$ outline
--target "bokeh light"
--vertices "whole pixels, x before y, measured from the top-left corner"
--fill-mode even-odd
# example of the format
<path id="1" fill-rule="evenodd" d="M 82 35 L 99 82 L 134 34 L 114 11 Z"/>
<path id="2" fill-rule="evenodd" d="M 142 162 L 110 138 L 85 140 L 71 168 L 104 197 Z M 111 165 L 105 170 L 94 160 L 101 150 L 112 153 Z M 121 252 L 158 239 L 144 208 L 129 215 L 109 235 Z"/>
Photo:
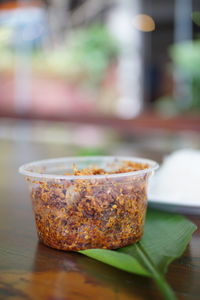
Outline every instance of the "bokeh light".
<path id="1" fill-rule="evenodd" d="M 148 32 L 154 31 L 156 26 L 155 27 L 155 22 L 151 16 L 144 14 L 139 14 L 135 16 L 134 16 L 133 20 L 133 24 L 135 28 L 141 31 Z"/>

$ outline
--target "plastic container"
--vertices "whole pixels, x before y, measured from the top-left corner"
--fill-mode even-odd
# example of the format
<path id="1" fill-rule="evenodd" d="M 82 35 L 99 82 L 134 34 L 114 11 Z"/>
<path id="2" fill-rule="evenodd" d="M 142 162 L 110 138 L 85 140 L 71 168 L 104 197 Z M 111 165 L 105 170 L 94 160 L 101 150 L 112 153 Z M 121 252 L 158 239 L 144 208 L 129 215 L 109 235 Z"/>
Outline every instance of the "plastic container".
<path id="1" fill-rule="evenodd" d="M 143 228 L 147 204 L 147 186 L 149 177 L 158 166 L 156 162 L 150 160 L 132 157 L 103 157 L 73 157 L 53 159 L 34 162 L 21 166 L 19 172 L 24 175 L 29 185 L 37 229 L 39 238 L 44 244 L 56 249 L 74 251 L 92 248 L 101 248 L 114 249 L 128 245 L 133 243 L 139 241 L 143 233 Z M 123 161 L 135 162 L 141 164 L 147 164 L 147 168 L 142 170 L 118 174 L 77 176 L 75 175 L 63 175 L 67 173 L 72 173 L 74 164 L 81 169 L 93 165 L 104 169 L 105 170 L 115 172 Z"/>

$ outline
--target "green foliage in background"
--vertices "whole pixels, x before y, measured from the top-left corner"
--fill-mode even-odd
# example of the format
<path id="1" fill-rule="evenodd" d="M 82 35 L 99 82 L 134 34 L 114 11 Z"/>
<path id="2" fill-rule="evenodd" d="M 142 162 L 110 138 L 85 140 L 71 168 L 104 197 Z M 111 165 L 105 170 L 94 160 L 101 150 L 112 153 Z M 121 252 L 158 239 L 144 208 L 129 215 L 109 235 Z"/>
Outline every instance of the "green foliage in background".
<path id="1" fill-rule="evenodd" d="M 49 48 L 45 49 L 40 48 L 31 52 L 32 68 L 34 72 L 44 74 L 50 76 L 57 76 L 63 78 L 68 78 L 69 80 L 82 82 L 86 79 L 89 80 L 90 84 L 98 84 L 103 77 L 105 72 L 112 60 L 116 58 L 118 51 L 117 43 L 111 35 L 105 25 L 95 24 L 84 28 L 71 31 L 67 36 L 65 41 L 53 49 Z M 11 71 L 13 68 L 16 53 L 7 40 L 0 45 L 0 54 L 1 58 L 0 63 L 0 71 Z"/>
<path id="2" fill-rule="evenodd" d="M 196 11 L 192 13 L 192 19 L 194 23 L 198 26 L 200 26 L 200 12 L 198 11 Z"/>
<path id="3" fill-rule="evenodd" d="M 66 49 L 67 54 L 68 58 L 67 60 L 68 64 L 68 70 L 75 68 L 77 73 L 82 74 L 84 73 L 92 79 L 97 80 L 101 80 L 111 60 L 115 58 L 118 52 L 117 48 L 117 44 L 104 25 L 93 25 L 93 26 L 83 29 L 73 33 L 72 34 Z"/>
<path id="4" fill-rule="evenodd" d="M 189 111 L 196 111 L 200 110 L 200 36 L 198 33 L 195 40 L 186 41 L 182 42 L 172 45 L 169 49 L 169 54 L 172 60 L 173 64 L 175 68 L 177 78 L 180 78 L 180 84 L 182 85 L 183 95 L 183 99 L 179 94 L 179 99 L 174 99 L 172 95 L 167 95 L 163 96 L 156 101 L 156 109 L 162 114 L 168 117 L 174 116 L 180 112 Z M 193 22 L 198 26 L 200 26 L 200 12 L 198 11 L 193 12 L 191 17 Z M 190 94 L 189 95 L 187 100 L 184 90 L 186 86 L 186 93 Z"/>
<path id="5" fill-rule="evenodd" d="M 186 75 L 188 79 L 188 83 L 186 83 L 191 91 L 192 98 L 189 105 L 188 109 L 200 109 L 200 40 L 195 40 L 197 41 L 192 41 L 184 42 L 177 44 L 173 45 L 170 49 L 170 54 L 174 64 L 178 67 L 178 68 L 181 73 Z"/>
<path id="6" fill-rule="evenodd" d="M 176 65 L 184 72 L 187 72 L 187 74 L 194 77 L 199 77 L 200 79 L 200 41 L 198 40 L 192 42 L 190 41 L 181 43 L 173 45 L 170 49 L 170 53 L 171 57 Z"/>
<path id="7" fill-rule="evenodd" d="M 76 154 L 78 156 L 97 156 L 106 155 L 106 151 L 101 148 L 97 148 L 89 147 L 90 148 L 84 147 L 83 149 L 83 147 L 79 149 Z"/>
<path id="8" fill-rule="evenodd" d="M 196 229 L 196 226 L 188 220 L 182 216 L 153 210 L 149 210 L 146 219 L 144 235 L 140 242 L 117 250 L 92 249 L 79 251 L 80 253 L 122 270 L 139 275 L 153 278 L 165 299 L 170 300 L 177 299 L 173 291 L 166 281 L 164 275 L 167 271 L 168 265 L 175 259 L 182 255 L 191 238 L 192 234 Z"/>

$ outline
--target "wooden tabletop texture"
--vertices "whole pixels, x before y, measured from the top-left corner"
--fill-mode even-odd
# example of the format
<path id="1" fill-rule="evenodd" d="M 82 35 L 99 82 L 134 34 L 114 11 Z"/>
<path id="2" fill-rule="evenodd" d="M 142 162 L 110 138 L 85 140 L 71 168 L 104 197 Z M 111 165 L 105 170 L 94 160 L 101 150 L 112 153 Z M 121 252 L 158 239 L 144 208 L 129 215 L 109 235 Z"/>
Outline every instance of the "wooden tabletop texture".
<path id="1" fill-rule="evenodd" d="M 0 164 L 1 168 L 0 185 L 0 300 L 7 300 L 80 300 L 128 300 L 132 299 L 143 300 L 148 299 L 152 300 L 163 299 L 152 280 L 133 275 L 116 269 L 101 263 L 77 253 L 60 251 L 49 248 L 38 242 L 31 205 L 29 197 L 28 188 L 22 177 L 18 173 L 18 167 L 23 163 L 46 157 L 61 157 L 66 155 L 66 146 L 42 144 L 27 142 L 0 141 Z M 177 295 L 178 299 L 185 300 L 200 299 L 200 216 L 190 215 L 189 218 L 198 226 L 198 230 L 194 234 L 189 246 L 182 257 L 172 263 L 167 274 L 167 279 L 173 288 Z M 156 158 L 149 154 L 149 158 Z"/>

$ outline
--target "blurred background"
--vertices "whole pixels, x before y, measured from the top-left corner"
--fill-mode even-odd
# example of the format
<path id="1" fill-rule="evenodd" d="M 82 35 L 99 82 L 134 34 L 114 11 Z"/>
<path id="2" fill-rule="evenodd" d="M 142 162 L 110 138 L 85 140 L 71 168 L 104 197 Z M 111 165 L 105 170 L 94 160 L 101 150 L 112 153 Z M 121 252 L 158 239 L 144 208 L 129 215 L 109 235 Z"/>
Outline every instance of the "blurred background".
<path id="1" fill-rule="evenodd" d="M 26 271 L 47 269 L 51 272 L 45 257 L 49 256 L 52 262 L 50 266 L 57 266 L 60 271 L 52 272 L 53 283 L 51 289 L 52 299 L 56 299 L 56 290 L 60 300 L 63 288 L 61 283 L 66 279 L 61 272 L 63 267 L 73 269 L 73 259 L 69 255 L 69 262 L 59 254 L 52 254 L 38 245 L 35 236 L 30 203 L 26 189 L 26 183 L 18 173 L 19 166 L 30 161 L 68 156 L 107 155 L 138 156 L 153 159 L 161 163 L 165 157 L 180 149 L 192 149 L 182 155 L 178 161 L 176 154 L 168 163 L 160 182 L 155 184 L 156 190 L 167 191 L 163 199 L 179 194 L 184 196 L 187 212 L 200 214 L 200 191 L 199 187 L 200 167 L 200 0 L 14 0 L 0 0 L 0 178 L 1 246 L 4 259 L 1 264 L 1 271 L 9 270 L 5 279 L 5 292 L 11 300 L 15 294 L 20 298 L 25 297 L 27 289 L 34 290 L 33 282 L 38 283 L 38 279 Z M 187 286 L 193 288 L 198 285 L 193 269 L 188 267 L 195 258 L 199 259 L 199 237 L 197 233 L 190 247 L 191 260 L 187 259 L 188 281 L 182 295 L 186 295 Z M 105 271 L 105 280 L 116 279 Z M 146 283 L 141 282 L 138 286 L 139 294 Z M 94 279 L 86 278 L 84 282 L 95 283 Z M 78 299 L 79 293 L 74 293 L 71 298 Z M 131 280 L 127 279 L 127 286 L 133 286 Z M 112 291 L 121 291 L 116 284 Z M 87 267 L 80 265 L 82 270 L 91 265 L 86 262 Z M 95 261 L 96 272 L 101 274 Z M 51 276 L 46 279 L 51 285 Z M 194 209 L 188 209 L 192 202 Z M 154 196 L 149 200 L 157 200 Z M 36 263 L 41 265 L 35 269 Z M 131 297 L 135 296 L 131 289 Z M 169 187 L 170 183 L 172 187 L 171 193 Z"/>
<path id="2" fill-rule="evenodd" d="M 69 155 L 93 155 L 98 154 L 141 155 L 159 159 L 171 151 L 183 148 L 200 148 L 200 6 L 199 0 L 80 0 L 45 0 L 41 1 L 21 0 L 16 1 L 0 0 L 0 146 L 1 162 L 5 162 L 5 156 L 11 164 L 13 157 L 18 157 L 16 164 L 39 158 Z"/>

